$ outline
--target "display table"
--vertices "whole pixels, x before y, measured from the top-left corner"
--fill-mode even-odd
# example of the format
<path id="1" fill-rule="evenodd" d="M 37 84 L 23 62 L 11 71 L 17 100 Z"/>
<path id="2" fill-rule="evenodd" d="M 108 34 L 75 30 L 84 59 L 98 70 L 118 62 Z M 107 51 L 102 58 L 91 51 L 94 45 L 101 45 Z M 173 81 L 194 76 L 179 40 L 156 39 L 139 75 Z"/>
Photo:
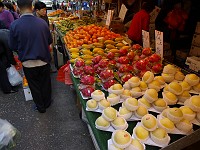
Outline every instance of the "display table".
<path id="1" fill-rule="evenodd" d="M 93 112 L 86 111 L 86 104 L 87 100 L 83 99 L 78 88 L 79 80 L 79 79 L 74 78 L 74 77 L 71 73 L 72 82 L 73 80 L 74 87 L 76 91 L 78 100 L 80 100 L 80 102 L 82 106 L 82 112 L 85 116 L 84 119 L 85 117 L 84 121 L 88 124 L 90 132 L 92 132 L 91 136 L 94 138 L 93 141 L 95 140 L 98 145 L 94 147 L 98 148 L 96 149 L 106 150 L 108 149 L 107 145 L 107 141 L 111 138 L 112 133 L 110 132 L 103 131 L 96 129 L 95 124 L 96 119 L 100 116 L 101 116 L 101 113 Z M 194 128 L 194 132 L 188 136 L 182 135 L 169 134 L 171 138 L 170 143 L 165 149 L 169 148 L 173 149 L 177 148 L 180 149 L 190 145 L 198 141 L 199 140 L 198 136 L 200 135 L 200 127 L 196 125 L 194 125 L 193 130 Z M 128 122 L 129 126 L 127 130 L 132 136 L 133 128 L 136 126 L 137 122 L 138 121 L 132 121 Z M 154 146 L 146 145 L 146 149 L 152 149 L 150 150 L 157 149 L 161 149 L 158 147 Z M 118 110 L 118 108 L 122 105 L 120 104 L 117 105 L 113 107 Z M 155 113 L 151 113 L 151 114 L 156 115 Z M 100 89 L 99 87 L 96 88 Z M 181 142 L 184 141 L 186 142 Z"/>

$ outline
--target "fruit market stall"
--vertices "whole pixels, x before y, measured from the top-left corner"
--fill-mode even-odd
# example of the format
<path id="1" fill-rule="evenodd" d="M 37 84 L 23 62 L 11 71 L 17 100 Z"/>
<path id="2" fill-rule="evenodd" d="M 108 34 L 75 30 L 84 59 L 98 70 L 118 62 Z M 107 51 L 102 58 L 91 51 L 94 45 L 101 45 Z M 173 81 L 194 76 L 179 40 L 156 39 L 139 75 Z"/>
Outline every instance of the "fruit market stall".
<path id="1" fill-rule="evenodd" d="M 88 122 L 89 125 L 92 130 L 92 135 L 93 133 L 100 149 L 108 149 L 108 140 L 111 139 L 112 135 L 112 132 L 107 130 L 108 131 L 101 131 L 105 128 L 101 128 L 101 130 L 97 129 L 97 121 L 98 117 L 101 123 L 101 119 L 100 117 L 102 114 L 96 111 L 97 112 L 88 111 L 87 109 L 91 102 L 92 104 L 93 102 L 89 100 L 91 99 L 87 100 L 85 99 L 80 91 L 78 84 L 79 86 L 80 84 L 80 80 L 76 78 L 72 75 L 73 82 L 77 93 L 77 95 L 82 105 L 84 112 L 86 115 Z M 189 143 L 185 142 L 186 146 L 195 142 L 198 139 L 195 139 L 195 136 L 191 136 L 197 134 L 199 132 L 199 126 L 198 126 L 194 124 L 193 127 L 193 133 L 191 133 L 188 135 L 187 136 L 182 133 L 179 132 L 178 134 L 169 134 L 170 138 L 170 141 L 169 145 L 170 147 L 174 147 L 175 142 L 177 146 L 177 144 L 179 144 L 179 148 L 183 148 L 183 145 L 181 141 L 183 140 L 194 139 Z M 134 127 L 137 125 L 138 121 L 127 121 L 128 123 L 128 127 L 126 131 L 132 135 Z M 146 148 L 147 149 L 160 149 L 160 147 L 149 145 L 147 143 Z M 115 105 L 113 106 L 117 111 L 122 106 L 121 102 L 120 104 Z M 109 98 L 108 94 L 109 95 L 107 91 L 102 90 L 105 94 L 107 98 L 108 100 Z M 154 112 L 150 112 L 150 111 L 148 112 L 156 116 L 157 114 Z M 96 86 L 96 89 L 103 89 L 99 86 Z M 175 105 L 172 107 L 180 107 L 181 105 Z M 159 92 L 159 96 L 157 97 L 162 97 L 162 96 Z M 184 108 L 182 105 L 182 110 Z M 101 105 L 97 106 L 100 107 L 100 106 Z M 176 110 L 175 108 L 174 112 Z M 168 147 L 167 145 L 166 148 Z"/>
<path id="2" fill-rule="evenodd" d="M 150 48 L 143 48 L 139 45 L 123 45 L 123 38 L 119 35 L 114 35 L 118 37 L 107 39 L 97 39 L 101 43 L 91 41 L 93 44 L 84 44 L 80 47 L 76 48 L 69 48 L 71 59 L 71 63 L 72 79 L 79 99 L 81 103 L 89 125 L 100 149 L 112 149 L 113 146 L 120 148 L 130 147 L 131 138 L 127 142 L 115 140 L 123 138 L 120 136 L 133 137 L 139 141 L 139 145 L 148 149 L 159 149 L 178 142 L 196 132 L 200 132 L 198 129 L 200 124 L 198 120 L 199 112 L 197 103 L 200 101 L 199 92 L 199 77 L 196 75 L 176 67 L 176 66 L 164 63 L 162 65 L 160 56 L 153 53 Z M 126 144 L 119 145 L 124 142 Z M 124 132 L 123 130 L 129 131 Z"/>
<path id="3" fill-rule="evenodd" d="M 110 149 L 111 150 L 119 148 L 124 149 L 132 149 L 135 147 L 142 149 L 158 149 L 162 148 L 175 147 L 180 149 L 194 143 L 198 140 L 195 135 L 200 132 L 199 128 L 200 124 L 200 107 L 199 103 L 200 99 L 200 87 L 199 76 L 193 73 L 182 69 L 172 64 L 163 61 L 161 57 L 150 48 L 144 48 L 137 44 L 131 46 L 126 38 L 109 30 L 108 28 L 92 24 L 85 24 L 80 20 L 73 22 L 76 18 L 71 19 L 64 19 L 55 25 L 62 38 L 62 42 L 68 55 L 70 60 L 71 76 L 79 100 L 82 106 L 82 110 L 90 132 L 95 142 L 96 148 L 104 150 Z M 193 140 L 189 143 L 180 144 L 182 141 L 191 140 Z"/>

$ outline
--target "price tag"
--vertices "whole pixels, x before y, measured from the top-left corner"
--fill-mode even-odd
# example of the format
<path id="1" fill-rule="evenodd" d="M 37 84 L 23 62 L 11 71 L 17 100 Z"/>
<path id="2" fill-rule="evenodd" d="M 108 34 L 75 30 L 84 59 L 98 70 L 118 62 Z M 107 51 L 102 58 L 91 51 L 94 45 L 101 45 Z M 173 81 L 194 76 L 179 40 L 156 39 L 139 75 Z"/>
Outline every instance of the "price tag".
<path id="1" fill-rule="evenodd" d="M 156 49 L 156 53 L 161 56 L 162 60 L 163 58 L 163 32 L 155 30 L 155 41 Z"/>
<path id="2" fill-rule="evenodd" d="M 127 10 L 128 10 L 124 4 L 122 4 L 121 7 L 119 14 L 119 18 L 123 21 L 125 17 Z"/>
<path id="3" fill-rule="evenodd" d="M 143 48 L 147 48 L 150 47 L 150 41 L 149 36 L 149 32 L 148 32 L 144 30 L 142 30 L 142 34 L 143 44 Z"/>
<path id="4" fill-rule="evenodd" d="M 112 20 L 113 15 L 114 11 L 112 10 L 108 10 L 107 18 L 106 22 L 106 26 L 108 26 L 109 27 Z"/>

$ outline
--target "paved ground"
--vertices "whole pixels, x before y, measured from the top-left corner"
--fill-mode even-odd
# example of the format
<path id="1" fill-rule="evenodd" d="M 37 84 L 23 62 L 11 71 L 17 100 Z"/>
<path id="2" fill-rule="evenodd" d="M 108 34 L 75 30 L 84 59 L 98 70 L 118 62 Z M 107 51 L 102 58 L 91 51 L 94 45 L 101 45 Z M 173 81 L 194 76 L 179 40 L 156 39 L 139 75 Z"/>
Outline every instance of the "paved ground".
<path id="1" fill-rule="evenodd" d="M 0 118 L 6 119 L 18 129 L 21 133 L 21 137 L 15 149 L 16 150 L 93 150 L 94 148 L 93 144 L 86 125 L 79 117 L 79 112 L 76 106 L 75 98 L 75 93 L 73 89 L 63 83 L 57 82 L 56 77 L 57 73 L 53 73 L 55 74 L 51 74 L 52 80 L 53 94 L 53 98 L 54 102 L 45 114 L 41 114 L 33 110 L 33 101 L 25 101 L 25 99 L 22 87 L 19 87 L 19 91 L 17 93 L 11 94 L 6 95 L 0 92 Z"/>

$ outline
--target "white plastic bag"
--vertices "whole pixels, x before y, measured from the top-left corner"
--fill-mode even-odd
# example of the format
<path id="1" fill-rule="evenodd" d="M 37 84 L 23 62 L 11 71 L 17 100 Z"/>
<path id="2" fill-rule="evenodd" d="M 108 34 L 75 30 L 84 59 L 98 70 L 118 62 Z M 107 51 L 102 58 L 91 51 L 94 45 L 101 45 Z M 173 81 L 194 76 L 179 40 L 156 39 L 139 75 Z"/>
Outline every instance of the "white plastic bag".
<path id="1" fill-rule="evenodd" d="M 0 119 L 0 149 L 5 148 L 3 149 L 8 149 L 15 146 L 16 136 L 19 136 L 19 131 L 17 131 L 17 129 L 10 124 L 7 120 Z"/>
<path id="2" fill-rule="evenodd" d="M 22 79 L 23 80 L 21 76 L 14 66 L 12 64 L 10 68 L 7 68 L 7 73 L 9 81 L 12 86 L 16 86 L 22 83 Z"/>

